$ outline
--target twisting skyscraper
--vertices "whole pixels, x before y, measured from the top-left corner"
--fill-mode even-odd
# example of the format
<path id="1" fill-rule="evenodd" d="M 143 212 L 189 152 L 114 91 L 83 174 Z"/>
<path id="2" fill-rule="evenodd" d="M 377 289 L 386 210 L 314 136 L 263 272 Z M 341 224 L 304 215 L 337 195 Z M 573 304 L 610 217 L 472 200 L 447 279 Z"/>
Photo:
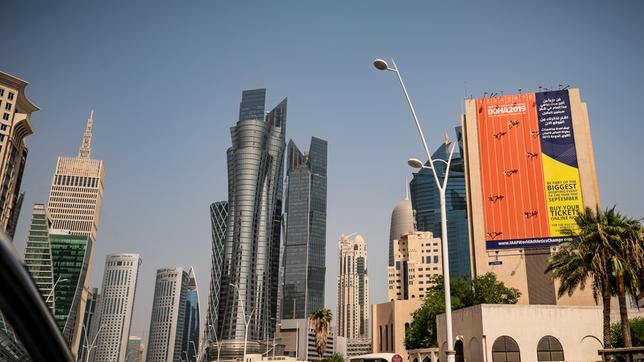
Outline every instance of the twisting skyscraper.
<path id="1" fill-rule="evenodd" d="M 261 342 L 270 339 L 274 332 L 277 308 L 280 240 L 282 203 L 283 156 L 285 145 L 286 99 L 265 115 L 265 89 L 243 91 L 238 123 L 231 129 L 232 146 L 227 150 L 228 170 L 228 198 L 225 237 L 222 241 L 215 236 L 213 243 L 213 251 L 221 247 L 221 259 L 213 257 L 213 275 L 220 275 L 220 281 L 211 283 L 210 303 L 218 303 L 217 311 L 209 306 L 208 324 L 217 324 L 207 328 L 210 334 L 216 329 L 218 339 L 224 340 L 222 355 L 241 355 L 244 347 L 245 331 L 248 323 L 248 352 L 259 351 Z"/>
<path id="2" fill-rule="evenodd" d="M 327 141 L 312 136 L 309 153 L 302 153 L 293 141 L 289 142 L 287 149 L 287 187 L 285 207 L 285 240 L 283 260 L 284 276 L 282 302 L 282 319 L 298 319 L 307 318 L 310 312 L 324 307 L 326 222 L 327 160 Z"/>

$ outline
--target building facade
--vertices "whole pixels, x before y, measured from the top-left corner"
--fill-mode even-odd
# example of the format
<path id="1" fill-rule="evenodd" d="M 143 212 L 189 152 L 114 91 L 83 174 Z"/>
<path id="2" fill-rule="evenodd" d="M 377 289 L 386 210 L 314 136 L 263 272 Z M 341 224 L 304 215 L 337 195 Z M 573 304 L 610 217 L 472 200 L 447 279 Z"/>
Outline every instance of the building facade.
<path id="1" fill-rule="evenodd" d="M 125 362 L 143 362 L 144 346 L 142 342 L 142 338 L 137 336 L 130 336 L 128 340 L 128 344 Z"/>
<path id="2" fill-rule="evenodd" d="M 463 276 L 471 276 L 470 253 L 466 197 L 466 188 L 461 127 L 457 127 L 456 132 L 458 145 L 452 157 L 446 191 L 446 204 L 450 276 L 458 277 Z M 418 230 L 431 232 L 438 238 L 442 238 L 440 203 L 439 193 L 432 170 L 424 168 L 414 174 L 410 186 L 412 206 L 415 211 Z M 439 146 L 432 156 L 433 160 L 440 159 L 447 160 L 453 144 L 446 135 L 444 144 Z M 436 161 L 434 165 L 440 181 L 445 175 L 446 165 Z"/>
<path id="3" fill-rule="evenodd" d="M 182 343 L 182 352 L 185 352 L 187 361 L 185 362 L 197 362 L 197 358 L 199 354 L 200 342 L 200 319 L 199 296 L 196 278 L 193 267 L 190 267 L 188 271 L 188 282 L 186 296 L 186 301 L 184 311 L 184 323 Z"/>
<path id="4" fill-rule="evenodd" d="M 396 253 L 394 243 L 395 245 L 395 240 L 399 240 L 404 235 L 416 231 L 416 222 L 412 204 L 407 194 L 407 197 L 396 204 L 392 213 L 390 227 L 389 250 L 389 267 L 393 266 Z"/>
<path id="5" fill-rule="evenodd" d="M 185 319 L 185 311 L 189 278 L 188 273 L 181 267 L 167 268 L 157 270 L 154 296 L 153 300 L 146 360 L 148 362 L 178 362 L 184 360 L 183 340 Z"/>
<path id="6" fill-rule="evenodd" d="M 243 353 L 245 330 L 245 313 L 248 321 L 248 353 L 260 352 L 262 342 L 271 338 L 274 332 L 277 312 L 277 306 L 282 203 L 283 154 L 285 147 L 285 134 L 287 103 L 286 98 L 269 112 L 264 115 L 265 89 L 243 91 L 239 120 L 231 129 L 232 146 L 227 150 L 228 170 L 228 200 L 225 236 L 223 243 L 221 261 L 213 257 L 213 274 L 221 274 L 220 281 L 212 284 L 220 289 L 211 289 L 210 301 L 218 304 L 217 316 L 209 316 L 208 321 L 216 321 L 216 329 L 219 339 L 224 341 L 222 353 L 237 356 Z"/>
<path id="7" fill-rule="evenodd" d="M 210 204 L 210 209 L 212 242 L 211 246 L 212 250 L 211 259 L 211 274 L 206 323 L 204 327 L 204 333 L 208 341 L 217 341 L 221 334 L 217 333 L 219 308 L 220 289 L 222 280 L 222 276 L 224 244 L 226 237 L 226 233 L 228 213 L 228 201 L 221 201 Z"/>
<path id="8" fill-rule="evenodd" d="M 55 298 L 53 298 L 54 277 L 51 244 L 49 238 L 49 232 L 51 225 L 51 221 L 48 215 L 46 207 L 42 204 L 34 204 L 32 214 L 32 218 L 30 226 L 26 245 L 24 261 L 27 269 L 31 275 L 43 299 L 53 313 L 54 307 Z"/>
<path id="9" fill-rule="evenodd" d="M 91 288 L 88 292 L 87 297 L 83 319 L 82 326 L 83 334 L 82 332 L 77 355 L 77 361 L 86 361 L 88 351 L 87 350 L 86 345 L 92 341 L 88 342 L 86 338 L 90 335 L 91 331 L 91 324 L 94 316 L 96 312 L 97 303 L 100 296 L 97 288 Z"/>
<path id="10" fill-rule="evenodd" d="M 70 347 L 73 352 L 79 350 L 85 304 L 93 263 L 93 247 L 96 240 L 103 194 L 104 182 L 104 169 L 102 161 L 91 159 L 91 147 L 93 124 L 93 110 L 87 121 L 86 128 L 77 157 L 58 157 L 57 165 L 53 178 L 47 207 L 52 223 L 52 229 L 68 230 L 70 235 L 86 237 L 88 250 L 87 271 L 79 281 L 79 303 L 67 315 L 75 320 L 75 325 L 70 325 L 71 331 Z"/>
<path id="11" fill-rule="evenodd" d="M 92 322 L 91 332 L 88 339 L 92 340 L 96 339 L 96 348 L 91 351 L 91 361 L 121 361 L 125 360 L 127 349 L 134 303 L 139 272 L 142 261 L 138 254 L 125 253 L 108 255 L 106 259 L 100 296 Z"/>
<path id="12" fill-rule="evenodd" d="M 369 311 L 369 283 L 367 269 L 367 249 L 365 239 L 358 234 L 353 237 L 341 235 L 338 244 L 339 252 L 338 256 L 337 297 L 337 334 L 348 339 L 355 339 L 368 337 L 369 329 L 368 323 Z"/>
<path id="13" fill-rule="evenodd" d="M 388 300 L 424 299 L 426 292 L 430 289 L 432 277 L 443 276 L 441 242 L 440 238 L 435 238 L 431 232 L 423 232 L 419 231 L 406 234 L 394 241 L 394 265 L 388 268 Z"/>
<path id="14" fill-rule="evenodd" d="M 327 338 L 327 344 L 321 357 L 318 353 L 315 341 L 315 333 L 308 318 L 302 319 L 284 319 L 278 323 L 277 327 L 275 342 L 283 347 L 283 355 L 289 357 L 293 358 L 298 361 L 319 361 L 330 358 L 336 351 L 335 341 L 336 341 L 334 330 L 330 328 Z"/>
<path id="15" fill-rule="evenodd" d="M 371 310 L 372 322 L 371 326 L 372 342 L 372 348 L 374 353 L 381 353 L 386 352 L 399 354 L 403 357 L 403 361 L 409 361 L 407 351 L 404 343 L 406 330 L 409 329 L 413 320 L 413 312 L 422 306 L 424 300 L 418 299 L 398 300 L 394 300 L 389 302 L 371 305 Z"/>
<path id="16" fill-rule="evenodd" d="M 283 280 L 281 305 L 282 309 L 282 318 L 295 319 L 307 318 L 310 312 L 324 307 L 326 234 L 327 154 L 327 141 L 312 136 L 309 152 L 302 153 L 291 140 L 287 148 L 287 187 L 285 207 L 285 242 L 283 254 Z"/>
<path id="17" fill-rule="evenodd" d="M 547 304 L 596 305 L 590 288 L 559 297 L 556 292 L 559 282 L 544 272 L 548 257 L 561 241 L 570 239 L 565 230 L 575 230 L 574 218 L 584 207 L 597 208 L 600 202 L 587 106 L 581 99 L 579 89 L 561 90 L 509 95 L 498 97 L 466 100 L 462 123 L 468 192 L 467 198 L 469 228 L 471 243 L 471 261 L 473 277 L 493 271 L 505 285 L 521 290 L 520 304 Z"/>
<path id="18" fill-rule="evenodd" d="M 4 231 L 13 239 L 21 204 L 20 192 L 22 177 L 26 163 L 28 151 L 25 138 L 34 132 L 30 119 L 32 113 L 38 110 L 37 106 L 32 103 L 26 96 L 25 89 L 28 83 L 16 77 L 0 71 L 0 230 Z"/>

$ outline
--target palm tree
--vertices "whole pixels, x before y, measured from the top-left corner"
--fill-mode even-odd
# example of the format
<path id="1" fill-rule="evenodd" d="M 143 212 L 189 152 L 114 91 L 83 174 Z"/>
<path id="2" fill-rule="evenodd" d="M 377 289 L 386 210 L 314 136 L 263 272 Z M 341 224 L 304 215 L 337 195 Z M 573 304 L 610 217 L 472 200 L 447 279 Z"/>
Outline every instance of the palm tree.
<path id="1" fill-rule="evenodd" d="M 644 244 L 642 236 L 642 226 L 638 221 L 624 217 L 613 208 L 603 211 L 598 208 L 596 212 L 589 208 L 575 218 L 579 235 L 579 241 L 561 243 L 559 250 L 550 257 L 546 271 L 553 273 L 553 277 L 560 280 L 559 296 L 566 294 L 571 295 L 577 288 L 584 289 L 588 280 L 592 279 L 593 295 L 596 301 L 601 296 L 603 307 L 603 322 L 604 348 L 610 348 L 612 344 L 610 338 L 610 298 L 615 293 L 619 300 L 622 331 L 626 348 L 632 346 L 625 296 L 627 291 L 634 295 L 640 283 L 639 275 L 644 271 Z M 575 234 L 574 230 L 567 230 L 565 234 Z"/>
<path id="2" fill-rule="evenodd" d="M 314 330 L 315 336 L 315 342 L 318 354 L 320 358 L 321 358 L 326 348 L 329 329 L 332 318 L 332 314 L 331 310 L 327 309 L 319 309 L 310 313 L 309 320 Z"/>

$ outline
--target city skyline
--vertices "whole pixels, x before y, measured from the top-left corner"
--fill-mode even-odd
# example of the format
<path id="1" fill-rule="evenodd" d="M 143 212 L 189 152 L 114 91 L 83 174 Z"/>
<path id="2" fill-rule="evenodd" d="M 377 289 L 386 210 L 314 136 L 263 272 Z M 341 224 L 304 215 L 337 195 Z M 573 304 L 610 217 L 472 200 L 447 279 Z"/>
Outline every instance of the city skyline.
<path id="1" fill-rule="evenodd" d="M 10 22 L 29 17 L 42 26 L 16 27 L 7 38 L 7 48 L 25 57 L 7 57 L 2 70 L 29 81 L 27 95 L 42 109 L 31 116 L 35 133 L 28 138 L 30 150 L 22 186 L 26 196 L 15 240 L 18 250 L 24 250 L 32 204 L 45 199 L 56 154 L 74 154 L 80 132 L 78 126 L 90 108 L 96 108 L 95 154 L 110 166 L 96 260 L 112 252 L 140 252 L 146 263 L 142 266 L 141 291 L 135 310 L 135 335 L 147 330 L 154 270 L 162 266 L 194 264 L 203 286 L 209 277 L 210 226 L 206 212 L 211 201 L 226 199 L 223 151 L 228 143 L 227 129 L 237 116 L 234 105 L 240 90 L 265 85 L 273 95 L 289 95 L 290 137 L 301 145 L 313 134 L 329 140 L 329 223 L 327 231 L 327 270 L 335 270 L 335 238 L 342 232 L 361 231 L 370 244 L 370 259 L 385 262 L 390 207 L 405 194 L 399 180 L 412 175 L 404 160 L 420 153 L 404 102 L 394 84 L 373 73 L 369 62 L 376 56 L 394 56 L 403 70 L 433 151 L 440 143 L 444 132 L 458 125 L 464 90 L 479 96 L 486 91 L 547 88 L 563 83 L 579 86 L 589 106 L 603 206 L 617 204 L 627 215 L 641 216 L 642 195 L 628 193 L 643 172 L 636 167 L 632 176 L 610 173 L 612 159 L 635 165 L 641 164 L 635 153 L 643 130 L 634 107 L 642 98 L 642 74 L 635 65 L 643 51 L 635 35 L 643 32 L 634 14 L 641 13 L 641 4 L 620 4 L 602 11 L 603 21 L 616 25 L 604 31 L 595 30 L 597 2 L 522 6 L 506 4 L 508 13 L 525 14 L 499 26 L 501 17 L 490 8 L 409 5 L 400 9 L 410 19 L 402 29 L 382 9 L 368 9 L 374 20 L 359 20 L 360 29 L 346 32 L 356 48 L 336 46 L 332 40 L 348 27 L 350 16 L 363 9 L 356 5 L 346 5 L 348 15 L 338 17 L 338 27 L 321 32 L 309 30 L 289 37 L 282 54 L 261 62 L 249 55 L 271 50 L 271 42 L 302 22 L 290 18 L 294 10 L 278 15 L 285 8 L 260 6 L 249 11 L 249 25 L 273 11 L 284 24 L 260 34 L 252 27 L 235 35 L 220 35 L 233 28 L 226 16 L 243 14 L 243 8 L 222 11 L 221 7 L 206 8 L 191 25 L 179 24 L 153 11 L 149 26 L 156 31 L 166 28 L 163 41 L 142 42 L 152 35 L 133 20 L 150 9 L 135 5 L 112 40 L 113 21 L 123 13 L 81 6 L 67 14 L 44 5 L 28 16 L 23 4 L 9 4 Z M 562 26 L 575 16 L 577 29 L 565 35 L 570 41 L 551 41 L 548 52 L 566 54 L 565 58 L 543 63 L 531 46 L 500 57 L 472 60 L 468 53 L 498 46 L 483 34 L 506 34 L 516 44 L 538 43 L 541 39 L 558 39 Z M 310 38 L 342 54 L 338 67 L 327 68 L 329 50 L 319 51 L 304 41 Z M 181 53 L 204 54 L 188 61 L 169 56 L 175 52 L 164 45 L 169 40 L 181 44 Z M 192 83 L 185 92 L 157 92 L 169 82 L 180 82 L 185 76 Z M 327 276 L 326 307 L 334 307 L 335 296 L 333 274 Z M 385 301 L 385 287 L 372 285 L 372 302 Z M 207 36 L 194 44 L 180 40 L 198 29 Z M 440 14 L 462 14 L 453 25 L 440 19 Z M 383 38 L 372 35 L 371 29 L 390 23 Z M 408 34 L 419 49 L 393 41 Z M 43 30 L 60 28 L 65 36 L 55 40 Z M 99 286 L 102 272 L 95 269 L 90 286 Z M 372 279 L 384 279 L 386 272 L 371 268 Z M 384 172 L 364 169 L 376 159 Z M 439 37 L 439 28 L 449 35 L 451 46 Z M 615 132 L 616 119 L 630 132 Z M 266 44 L 245 43 L 258 35 Z M 507 29 L 527 29 L 521 38 Z M 595 70 L 611 68 L 610 77 Z M 329 17 L 335 16 L 323 8 L 317 12 Z M 175 5 L 167 10 L 187 14 Z M 91 16 L 98 11 L 106 12 L 104 17 Z M 119 60 L 106 56 L 110 53 L 119 54 Z M 33 40 L 33 50 L 23 46 Z M 596 52 L 603 45 L 611 51 Z M 297 55 L 293 48 L 307 50 Z M 52 59 L 45 67 L 41 59 Z M 122 87 L 127 79 L 132 87 Z"/>

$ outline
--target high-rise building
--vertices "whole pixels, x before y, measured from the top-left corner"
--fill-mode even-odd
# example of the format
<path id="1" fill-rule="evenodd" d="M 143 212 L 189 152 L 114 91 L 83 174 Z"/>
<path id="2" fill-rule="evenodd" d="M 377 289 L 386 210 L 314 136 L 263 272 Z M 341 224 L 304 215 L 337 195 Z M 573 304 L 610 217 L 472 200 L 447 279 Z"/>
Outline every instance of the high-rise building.
<path id="1" fill-rule="evenodd" d="M 87 340 L 95 340 L 96 348 L 91 351 L 91 361 L 125 361 L 127 348 L 139 271 L 141 263 L 141 257 L 137 254 L 124 253 L 107 255 L 106 259 L 100 296 L 92 322 L 91 332 Z"/>
<path id="2" fill-rule="evenodd" d="M 82 332 L 80 341 L 79 345 L 79 349 L 77 353 L 77 361 L 86 361 L 86 355 L 88 352 L 85 346 L 92 341 L 87 341 L 87 337 L 91 334 L 91 326 L 92 320 L 95 314 L 98 301 L 100 296 L 98 292 L 98 288 L 91 288 L 87 295 L 82 325 Z"/>
<path id="3" fill-rule="evenodd" d="M 468 187 L 467 203 L 471 244 L 472 276 L 494 272 L 505 285 L 521 290 L 520 304 L 550 304 L 595 305 L 590 288 L 576 291 L 572 296 L 558 296 L 552 276 L 544 272 L 548 257 L 560 242 L 573 240 L 568 232 L 578 230 L 574 218 L 587 207 L 594 209 L 599 207 L 600 200 L 587 106 L 582 100 L 579 89 L 559 90 L 466 100 L 462 122 Z"/>
<path id="4" fill-rule="evenodd" d="M 222 275 L 224 244 L 226 238 L 226 234 L 228 211 L 228 202 L 224 201 L 221 201 L 210 204 L 211 230 L 212 238 L 211 275 L 206 324 L 204 327 L 204 333 L 207 337 L 207 341 L 216 341 L 220 338 L 220 334 L 215 332 L 218 325 L 218 318 L 220 293 L 219 293 L 222 280 Z"/>
<path id="5" fill-rule="evenodd" d="M 143 362 L 143 355 L 144 347 L 142 342 L 142 338 L 137 336 L 130 336 L 128 340 L 128 344 L 125 362 Z"/>
<path id="6" fill-rule="evenodd" d="M 409 194 L 405 199 L 398 202 L 395 206 L 392 212 L 390 228 L 389 251 L 389 266 L 393 266 L 394 264 L 395 249 L 394 248 L 395 240 L 399 240 L 403 235 L 416 231 L 416 223 L 412 203 L 409 199 Z"/>
<path id="7" fill-rule="evenodd" d="M 248 320 L 248 353 L 261 352 L 261 343 L 272 338 L 275 327 L 277 307 L 282 200 L 283 155 L 285 147 L 285 135 L 287 99 L 282 100 L 270 113 L 264 114 L 265 90 L 243 91 L 240 107 L 240 119 L 231 130 L 232 146 L 227 150 L 228 168 L 228 197 L 225 238 L 221 247 L 222 258 L 213 257 L 213 275 L 220 273 L 220 281 L 210 284 L 220 289 L 211 289 L 210 302 L 218 305 L 217 317 L 212 315 L 214 311 L 209 312 L 208 321 L 215 321 L 219 341 L 223 339 L 222 356 L 240 356 L 243 352 L 246 324 Z M 213 240 L 215 245 L 222 240 Z"/>
<path id="8" fill-rule="evenodd" d="M 93 249 L 93 244 L 90 237 L 81 235 L 73 235 L 67 230 L 51 229 L 49 235 L 52 256 L 53 270 L 53 276 L 56 284 L 53 295 L 54 301 L 54 317 L 67 343 L 72 347 L 75 335 L 80 337 L 85 304 L 87 292 L 85 288 L 87 283 L 89 266 Z"/>
<path id="9" fill-rule="evenodd" d="M 365 241 L 362 235 L 358 234 L 353 237 L 341 235 L 338 243 L 339 255 L 338 253 L 337 300 L 337 335 L 349 339 L 363 338 L 368 337 L 369 294 L 368 289 L 367 256 L 367 249 Z"/>
<path id="10" fill-rule="evenodd" d="M 446 192 L 446 207 L 450 277 L 471 276 L 470 257 L 466 196 L 466 188 L 461 127 L 457 127 L 456 131 L 458 144 L 451 161 L 449 176 Z M 424 168 L 414 174 L 410 186 L 412 206 L 415 211 L 417 226 L 418 230 L 432 232 L 435 237 L 441 238 L 441 218 L 439 192 L 431 169 Z M 432 156 L 433 159 L 448 159 L 452 144 L 446 134 L 444 143 L 438 147 Z M 440 181 L 444 177 L 447 166 L 441 162 L 435 162 L 434 166 Z"/>
<path id="11" fill-rule="evenodd" d="M 51 221 L 47 213 L 46 207 L 42 204 L 34 204 L 32 214 L 32 219 L 27 240 L 24 261 L 27 269 L 30 273 L 43 299 L 52 312 L 54 311 L 54 305 L 55 299 L 52 292 L 55 283 L 52 258 L 52 252 L 49 237 L 49 232 L 51 225 Z"/>
<path id="12" fill-rule="evenodd" d="M 324 307 L 326 235 L 327 153 L 327 141 L 312 136 L 309 152 L 302 153 L 292 140 L 287 148 L 287 187 L 285 207 L 285 241 L 283 257 L 282 319 L 305 319 L 313 311 Z"/>
<path id="13" fill-rule="evenodd" d="M 406 234 L 394 241 L 394 265 L 388 268 L 388 300 L 424 299 L 426 292 L 431 286 L 431 278 L 435 276 L 443 275 L 442 261 L 441 242 L 440 238 L 435 238 L 431 232 L 424 232 L 419 231 Z"/>
<path id="14" fill-rule="evenodd" d="M 196 278 L 193 267 L 190 267 L 188 271 L 188 281 L 184 317 L 184 323 L 182 343 L 182 352 L 185 352 L 187 361 L 185 362 L 196 362 L 199 354 L 200 343 L 200 319 L 199 296 Z"/>
<path id="15" fill-rule="evenodd" d="M 183 339 L 183 334 L 185 319 L 185 311 L 189 278 L 188 273 L 182 267 L 166 268 L 157 270 L 153 303 L 152 307 L 146 362 L 171 362 L 184 360 Z"/>
<path id="16" fill-rule="evenodd" d="M 47 207 L 52 223 L 52 229 L 68 230 L 71 236 L 83 236 L 88 255 L 83 268 L 87 268 L 78 281 L 78 303 L 74 303 L 71 310 L 65 311 L 65 315 L 74 320 L 74 324 L 65 323 L 70 329 L 71 336 L 69 340 L 71 351 L 79 351 L 85 304 L 93 262 L 94 245 L 96 238 L 103 195 L 104 179 L 103 161 L 91 159 L 91 146 L 93 123 L 93 110 L 87 121 L 87 125 L 77 157 L 58 157 L 57 165 L 53 178 Z M 67 238 L 80 240 L 82 238 Z"/>
<path id="17" fill-rule="evenodd" d="M 25 90 L 28 83 L 16 77 L 0 71 L 0 230 L 6 232 L 12 239 L 15 232 L 15 227 L 21 204 L 20 199 L 20 190 L 23 172 L 25 167 L 28 151 L 25 138 L 34 132 L 30 121 L 31 113 L 40 109 L 26 97 Z"/>

